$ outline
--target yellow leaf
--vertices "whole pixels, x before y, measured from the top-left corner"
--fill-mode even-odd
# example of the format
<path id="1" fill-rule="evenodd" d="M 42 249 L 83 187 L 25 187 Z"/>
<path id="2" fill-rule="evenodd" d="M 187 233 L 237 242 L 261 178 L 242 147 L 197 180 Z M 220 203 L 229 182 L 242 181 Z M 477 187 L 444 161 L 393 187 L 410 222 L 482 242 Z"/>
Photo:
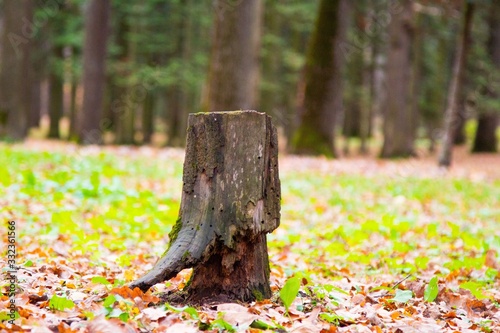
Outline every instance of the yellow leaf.
<path id="1" fill-rule="evenodd" d="M 134 270 L 130 269 L 124 272 L 124 277 L 126 281 L 130 281 L 134 280 L 135 276 Z"/>

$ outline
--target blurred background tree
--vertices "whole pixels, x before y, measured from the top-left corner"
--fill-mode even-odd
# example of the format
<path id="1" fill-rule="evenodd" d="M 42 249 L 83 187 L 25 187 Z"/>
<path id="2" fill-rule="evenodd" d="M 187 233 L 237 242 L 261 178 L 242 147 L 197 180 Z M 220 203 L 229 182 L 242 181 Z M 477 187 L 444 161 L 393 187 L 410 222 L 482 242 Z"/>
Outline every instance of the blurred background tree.
<path id="1" fill-rule="evenodd" d="M 450 144 L 466 144 L 472 152 L 498 152 L 499 79 L 500 75 L 499 2 L 492 0 L 443 1 L 439 0 L 400 1 L 380 0 L 339 1 L 301 0 L 227 0 L 205 1 L 183 0 L 108 0 L 104 2 L 88 0 L 56 0 L 44 2 L 29 0 L 0 0 L 0 136 L 7 140 L 21 140 L 30 136 L 109 144 L 145 144 L 184 146 L 187 114 L 193 112 L 253 108 L 270 114 L 279 128 L 283 148 L 302 154 L 344 155 L 356 152 L 385 157 L 400 157 L 429 154 L 448 136 Z M 463 82 L 456 92 L 452 125 L 445 130 L 445 112 L 450 85 L 454 78 L 453 64 L 457 56 L 457 43 L 463 30 L 465 9 L 474 6 L 469 35 L 463 45 L 470 53 L 463 65 Z M 109 21 L 91 29 L 84 21 L 89 10 L 105 17 L 108 10 Z M 90 64 L 89 53 L 102 58 L 101 65 Z M 85 45 L 93 41 L 103 43 L 103 48 Z"/>

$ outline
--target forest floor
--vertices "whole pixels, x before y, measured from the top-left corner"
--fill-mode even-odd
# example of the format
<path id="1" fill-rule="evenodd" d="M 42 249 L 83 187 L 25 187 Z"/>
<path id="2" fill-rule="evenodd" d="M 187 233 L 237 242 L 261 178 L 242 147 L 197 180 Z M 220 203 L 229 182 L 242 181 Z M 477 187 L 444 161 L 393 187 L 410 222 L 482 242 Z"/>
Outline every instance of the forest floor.
<path id="1" fill-rule="evenodd" d="M 140 147 L 80 147 L 64 143 L 35 140 L 18 145 L 0 144 L 0 192 L 1 248 L 7 250 L 8 221 L 15 221 L 15 243 L 17 281 L 14 298 L 9 298 L 8 253 L 3 251 L 0 263 L 3 269 L 0 304 L 0 332 L 199 332 L 347 332 L 500 332 L 500 154 L 471 156 L 462 148 L 455 151 L 455 163 L 450 171 L 437 168 L 433 156 L 407 160 L 385 161 L 372 158 L 352 157 L 335 160 L 281 155 L 280 164 L 282 191 L 282 215 L 280 227 L 268 236 L 273 299 L 248 304 L 210 304 L 194 307 L 161 303 L 160 295 L 182 289 L 192 273 L 186 269 L 170 281 L 157 285 L 145 295 L 124 286 L 151 268 L 168 244 L 168 233 L 176 220 L 181 196 L 183 150 Z M 11 299 L 17 308 L 15 326 L 8 324 Z"/>

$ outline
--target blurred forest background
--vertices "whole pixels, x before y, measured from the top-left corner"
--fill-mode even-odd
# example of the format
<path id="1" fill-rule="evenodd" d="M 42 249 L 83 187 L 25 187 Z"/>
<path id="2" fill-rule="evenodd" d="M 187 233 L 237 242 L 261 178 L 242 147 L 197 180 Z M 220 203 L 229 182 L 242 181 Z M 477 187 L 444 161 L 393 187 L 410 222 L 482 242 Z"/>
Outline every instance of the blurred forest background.
<path id="1" fill-rule="evenodd" d="M 500 1 L 496 0 L 398 0 L 204 0 L 0 0 L 0 136 L 5 140 L 21 140 L 29 136 L 102 144 L 146 144 L 184 146 L 188 113 L 221 110 L 253 109 L 270 114 L 279 128 L 283 147 L 293 153 L 332 156 L 369 153 L 384 157 L 409 157 L 424 151 L 438 151 L 441 165 L 450 165 L 453 144 L 468 144 L 472 152 L 497 152 L 497 129 L 500 105 Z"/>

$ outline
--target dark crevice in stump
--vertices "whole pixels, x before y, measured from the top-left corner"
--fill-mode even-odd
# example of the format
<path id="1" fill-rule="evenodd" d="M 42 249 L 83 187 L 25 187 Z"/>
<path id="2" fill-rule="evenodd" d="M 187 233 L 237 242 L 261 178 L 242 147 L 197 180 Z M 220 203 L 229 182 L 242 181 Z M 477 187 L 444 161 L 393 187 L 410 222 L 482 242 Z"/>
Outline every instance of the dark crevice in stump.
<path id="1" fill-rule="evenodd" d="M 146 290 L 155 284 L 173 278 L 181 269 L 193 267 L 193 275 L 187 292 L 189 301 L 198 302 L 220 298 L 247 301 L 270 297 L 269 276 L 269 265 L 267 252 L 266 235 L 278 227 L 280 219 L 280 186 L 278 170 L 278 153 L 277 134 L 269 116 L 253 111 L 236 111 L 193 114 L 189 115 L 188 134 L 183 179 L 183 191 L 179 218 L 170 235 L 170 245 L 164 256 L 158 260 L 154 268 L 130 286 Z"/>

